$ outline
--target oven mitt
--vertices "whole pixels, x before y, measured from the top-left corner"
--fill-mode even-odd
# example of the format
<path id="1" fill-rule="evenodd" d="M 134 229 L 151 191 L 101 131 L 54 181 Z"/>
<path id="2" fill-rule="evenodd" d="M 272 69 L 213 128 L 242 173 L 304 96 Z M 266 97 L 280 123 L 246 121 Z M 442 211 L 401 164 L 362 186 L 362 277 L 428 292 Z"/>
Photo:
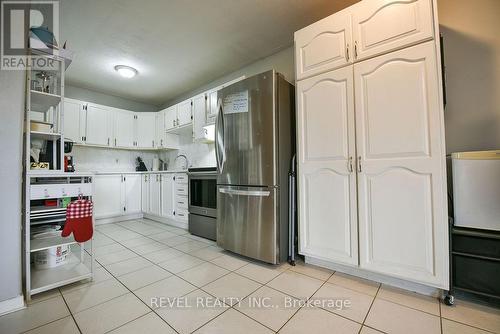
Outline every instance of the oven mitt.
<path id="1" fill-rule="evenodd" d="M 89 200 L 80 199 L 70 203 L 67 208 L 66 215 L 66 223 L 62 232 L 61 236 L 66 237 L 73 233 L 74 239 L 78 242 L 85 242 L 91 239 L 93 234 L 93 223 L 92 219 L 93 209 L 93 203 Z"/>

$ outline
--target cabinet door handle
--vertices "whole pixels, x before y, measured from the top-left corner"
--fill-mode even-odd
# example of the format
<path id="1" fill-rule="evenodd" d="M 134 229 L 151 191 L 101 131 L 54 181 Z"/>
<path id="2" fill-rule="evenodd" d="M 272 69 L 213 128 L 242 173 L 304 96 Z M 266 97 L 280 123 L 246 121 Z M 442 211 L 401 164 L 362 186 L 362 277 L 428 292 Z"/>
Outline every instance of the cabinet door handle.
<path id="1" fill-rule="evenodd" d="M 357 47 L 357 41 L 355 41 L 354 46 L 354 56 L 356 60 L 358 56 Z"/>
<path id="2" fill-rule="evenodd" d="M 353 156 L 349 157 L 349 161 L 348 166 L 349 172 L 352 173 L 353 171 L 353 157 L 351 157 Z"/>
<path id="3" fill-rule="evenodd" d="M 154 146 L 154 140 L 152 140 L 152 146 L 154 149 L 155 144 Z"/>
<path id="4" fill-rule="evenodd" d="M 160 143 L 161 148 L 163 145 L 163 140 L 161 138 Z"/>
<path id="5" fill-rule="evenodd" d="M 358 172 L 361 173 L 362 171 L 362 160 L 361 156 L 358 156 Z"/>
<path id="6" fill-rule="evenodd" d="M 347 42 L 346 49 L 346 60 L 348 63 L 350 59 L 349 50 L 349 45 Z"/>

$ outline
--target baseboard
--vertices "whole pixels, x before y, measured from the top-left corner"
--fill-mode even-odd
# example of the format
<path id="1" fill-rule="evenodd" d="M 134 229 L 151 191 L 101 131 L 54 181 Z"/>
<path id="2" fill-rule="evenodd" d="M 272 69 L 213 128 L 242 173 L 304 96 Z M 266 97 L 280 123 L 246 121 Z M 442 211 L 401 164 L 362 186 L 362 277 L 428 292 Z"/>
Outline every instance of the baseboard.
<path id="1" fill-rule="evenodd" d="M 101 218 L 95 220 L 95 225 L 101 225 L 106 224 L 119 222 L 128 220 L 139 219 L 143 218 L 144 214 L 142 213 L 137 213 L 135 214 L 125 215 L 109 217 Z"/>
<path id="2" fill-rule="evenodd" d="M 24 300 L 23 295 L 19 295 L 19 296 L 3 301 L 0 302 L 0 316 L 23 309 L 26 307 Z"/>
<path id="3" fill-rule="evenodd" d="M 154 215 L 146 214 L 144 214 L 144 218 L 146 218 L 152 220 L 172 226 L 188 230 L 188 222 L 183 222 L 167 218 Z"/>
<path id="4" fill-rule="evenodd" d="M 396 287 L 425 295 L 436 297 L 442 297 L 442 290 L 434 287 L 430 287 L 425 285 L 396 278 L 376 273 L 370 272 L 365 270 L 331 262 L 314 258 L 313 257 L 305 256 L 305 262 L 309 264 L 315 265 L 337 271 L 347 274 L 363 278 Z"/>

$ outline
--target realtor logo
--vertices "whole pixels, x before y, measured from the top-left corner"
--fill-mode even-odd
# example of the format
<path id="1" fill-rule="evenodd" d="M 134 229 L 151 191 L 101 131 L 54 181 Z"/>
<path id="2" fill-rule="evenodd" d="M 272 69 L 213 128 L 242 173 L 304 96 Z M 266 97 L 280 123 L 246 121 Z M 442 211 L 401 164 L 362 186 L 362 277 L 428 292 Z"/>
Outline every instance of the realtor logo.
<path id="1" fill-rule="evenodd" d="M 25 70 L 28 65 L 40 69 L 50 69 L 54 66 L 53 61 L 49 61 L 46 57 L 41 57 L 34 54 L 30 54 L 29 48 L 36 49 L 45 54 L 51 55 L 57 52 L 57 42 L 59 39 L 59 1 L 8 1 L 0 0 L 1 4 L 0 23 L 0 52 L 1 70 Z"/>

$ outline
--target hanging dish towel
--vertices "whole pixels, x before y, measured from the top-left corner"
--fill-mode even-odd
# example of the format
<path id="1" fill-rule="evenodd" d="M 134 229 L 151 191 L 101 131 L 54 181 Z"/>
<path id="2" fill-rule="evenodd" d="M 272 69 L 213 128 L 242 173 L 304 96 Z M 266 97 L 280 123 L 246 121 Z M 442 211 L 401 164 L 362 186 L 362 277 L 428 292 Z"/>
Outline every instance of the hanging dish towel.
<path id="1" fill-rule="evenodd" d="M 73 233 L 74 237 L 77 242 L 85 242 L 91 239 L 93 234 L 93 226 L 92 221 L 93 209 L 93 205 L 92 201 L 83 199 L 79 199 L 70 203 L 67 207 L 66 216 L 66 223 L 62 232 L 61 236 L 66 237 Z"/>

